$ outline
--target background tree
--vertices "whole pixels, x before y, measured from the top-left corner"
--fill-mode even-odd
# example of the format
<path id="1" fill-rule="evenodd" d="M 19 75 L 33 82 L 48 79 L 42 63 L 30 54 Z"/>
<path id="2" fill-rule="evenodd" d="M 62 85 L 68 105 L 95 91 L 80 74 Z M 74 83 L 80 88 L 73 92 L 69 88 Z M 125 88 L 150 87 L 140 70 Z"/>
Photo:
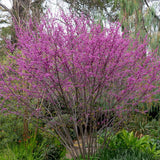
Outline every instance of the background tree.
<path id="1" fill-rule="evenodd" d="M 158 47 L 159 43 L 160 35 L 160 17 L 157 15 L 155 7 L 156 8 L 158 9 L 158 5 L 160 5 L 160 2 L 154 1 L 155 0 L 150 1 L 144 0 L 103 0 L 105 1 L 99 0 L 63 0 L 68 3 L 70 8 L 80 15 L 82 11 L 87 16 L 97 17 L 98 14 L 101 19 L 103 16 L 103 20 L 107 20 L 112 22 L 117 21 L 121 22 L 122 26 L 122 30 L 125 28 L 129 30 L 130 33 L 132 33 L 132 36 L 136 36 L 137 32 L 139 32 L 141 36 L 142 40 L 144 36 L 148 35 L 148 37 L 150 41 L 150 48 L 154 48 Z"/>
<path id="2" fill-rule="evenodd" d="M 11 1 L 12 7 L 11 9 L 9 8 L 5 5 L 1 3 L 0 2 L 1 12 L 7 12 L 7 18 L 5 17 L 1 18 L 1 24 L 10 24 L 9 26 L 7 25 L 7 27 L 2 27 L 1 32 L 1 36 L 6 37 L 8 37 L 9 34 L 10 36 L 13 44 L 14 43 L 16 42 L 16 38 L 14 29 L 13 25 L 14 25 L 16 21 L 16 25 L 25 25 L 26 22 L 32 17 L 38 21 L 39 21 L 41 16 L 44 12 L 45 8 L 44 4 L 45 0 L 13 0 Z M 3 41 L 2 40 L 1 43 L 1 47 L 3 43 Z"/>

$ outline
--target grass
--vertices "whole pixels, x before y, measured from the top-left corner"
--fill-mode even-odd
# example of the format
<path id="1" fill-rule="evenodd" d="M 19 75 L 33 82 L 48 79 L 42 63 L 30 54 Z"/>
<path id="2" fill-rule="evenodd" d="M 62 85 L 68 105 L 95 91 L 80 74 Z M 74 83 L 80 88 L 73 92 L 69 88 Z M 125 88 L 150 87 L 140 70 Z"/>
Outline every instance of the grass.
<path id="1" fill-rule="evenodd" d="M 97 154 L 98 160 L 155 160 L 155 159 L 152 154 L 146 153 L 147 152 L 142 152 L 138 150 L 127 149 L 123 150 L 119 149 L 113 150 L 107 149 L 103 149 L 103 151 L 99 152 L 98 156 Z"/>

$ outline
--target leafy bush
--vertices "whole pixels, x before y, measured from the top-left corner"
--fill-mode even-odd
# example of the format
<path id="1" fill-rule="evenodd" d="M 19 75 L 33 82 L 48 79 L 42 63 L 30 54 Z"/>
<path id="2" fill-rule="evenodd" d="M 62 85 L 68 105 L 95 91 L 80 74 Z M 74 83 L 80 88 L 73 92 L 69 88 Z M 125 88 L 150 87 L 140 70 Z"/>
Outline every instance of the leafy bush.
<path id="1" fill-rule="evenodd" d="M 4 149 L 9 144 L 15 143 L 18 142 L 18 141 L 23 139 L 23 119 L 18 116 L 12 114 L 6 115 L 2 115 L 1 113 L 0 118 L 0 127 L 1 125 L 0 130 L 0 149 Z"/>
<path id="2" fill-rule="evenodd" d="M 6 148 L 3 148 L 0 152 L 0 158 L 3 159 L 5 158 L 5 160 L 57 160 L 64 156 L 66 152 L 65 149 L 60 143 L 57 139 L 52 136 L 49 137 L 45 135 L 43 135 L 43 138 L 41 142 L 39 141 L 40 142 L 36 141 L 39 140 L 36 136 L 32 136 L 25 141 L 20 141 L 17 143 L 8 144 Z M 9 156 L 8 154 L 9 152 Z"/>
<path id="3" fill-rule="evenodd" d="M 15 160 L 36 160 L 36 153 L 35 151 L 37 147 L 37 145 L 35 137 L 34 137 L 30 139 L 25 142 L 18 141 L 20 142 L 18 143 L 13 143 L 8 145 L 6 149 L 1 150 L 0 155 L 0 157 L 4 157 L 1 159 L 5 158 L 5 160 L 12 160 L 10 159 Z"/>
<path id="4" fill-rule="evenodd" d="M 54 137 L 50 135 L 46 134 L 43 134 L 43 141 L 37 146 L 41 148 L 38 148 L 38 151 L 35 151 L 39 154 L 38 155 L 37 157 L 41 160 L 58 160 L 63 157 L 65 156 L 66 150 L 62 144 Z"/>
<path id="5" fill-rule="evenodd" d="M 24 139 L 23 134 L 23 119 L 13 114 L 10 114 L 6 115 L 1 115 L 0 118 L 0 126 L 1 124 L 0 131 L 0 159 L 11 160 L 40 160 L 49 160 L 49 156 L 55 159 L 60 159 L 60 157 L 64 156 L 65 152 L 65 148 L 61 145 L 59 141 L 51 135 L 45 134 L 41 131 L 37 131 L 35 136 L 35 128 L 30 123 L 29 128 L 29 134 L 27 139 Z"/>
<path id="6" fill-rule="evenodd" d="M 157 150 L 157 144 L 147 135 L 146 135 L 139 139 L 136 137 L 135 137 L 133 132 L 129 132 L 125 130 L 121 130 L 123 131 L 119 131 L 116 135 L 112 135 L 107 139 L 105 143 L 106 143 L 106 146 L 109 140 L 108 148 L 105 149 L 110 151 L 114 151 L 116 153 L 117 149 L 119 152 L 121 149 L 122 153 L 123 151 L 127 151 L 128 153 L 128 150 L 135 151 L 139 150 L 141 152 L 146 153 L 152 155 L 152 157 L 156 158 L 160 158 L 160 150 Z M 100 136 L 100 141 L 98 142 L 103 143 L 104 141 L 103 136 L 103 134 L 101 138 Z M 107 152 L 108 155 L 108 151 Z"/>

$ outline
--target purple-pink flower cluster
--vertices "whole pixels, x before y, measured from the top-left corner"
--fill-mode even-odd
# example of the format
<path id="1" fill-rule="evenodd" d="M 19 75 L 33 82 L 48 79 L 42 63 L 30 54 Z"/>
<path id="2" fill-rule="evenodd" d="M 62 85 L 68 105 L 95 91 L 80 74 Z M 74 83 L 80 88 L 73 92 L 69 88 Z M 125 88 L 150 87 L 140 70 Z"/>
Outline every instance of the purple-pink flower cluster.
<path id="1" fill-rule="evenodd" d="M 102 29 L 101 25 L 97 24 L 83 16 L 81 17 L 77 17 L 71 14 L 68 16 L 62 13 L 60 19 L 46 17 L 42 19 L 41 24 L 35 24 L 31 20 L 24 28 L 16 27 L 16 33 L 18 40 L 15 51 L 10 43 L 11 52 L 14 50 L 13 55 L 9 54 L 8 57 L 9 64 L 5 65 L 0 64 L 0 94 L 3 99 L 16 101 L 20 104 L 27 106 L 32 110 L 34 107 L 30 105 L 31 99 L 40 99 L 45 98 L 52 102 L 57 97 L 63 97 L 66 107 L 73 109 L 76 107 L 85 108 L 90 108 L 100 99 L 105 102 L 110 109 L 119 106 L 124 106 L 144 101 L 148 101 L 150 97 L 152 97 L 160 91 L 158 86 L 159 80 L 160 65 L 159 56 L 154 52 L 147 54 L 147 42 L 146 38 L 141 42 L 137 39 L 130 38 L 129 35 L 120 32 L 120 23 L 111 24 L 109 28 L 105 27 Z"/>

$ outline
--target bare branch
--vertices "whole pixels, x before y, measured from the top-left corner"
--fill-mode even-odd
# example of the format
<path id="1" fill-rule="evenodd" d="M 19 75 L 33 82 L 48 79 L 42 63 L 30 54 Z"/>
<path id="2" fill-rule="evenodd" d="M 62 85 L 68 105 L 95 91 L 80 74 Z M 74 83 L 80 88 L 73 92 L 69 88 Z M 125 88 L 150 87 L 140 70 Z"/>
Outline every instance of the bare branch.
<path id="1" fill-rule="evenodd" d="M 151 12 L 153 14 L 154 18 L 157 18 L 155 19 L 160 20 L 160 18 L 155 14 L 156 13 L 152 11 L 147 1 L 148 0 L 144 0 L 144 2 Z"/>
<path id="2" fill-rule="evenodd" d="M 1 3 L 0 2 L 0 6 L 11 15 L 11 16 L 17 23 L 17 19 L 13 13 L 11 9 L 10 9 Z"/>
<path id="3" fill-rule="evenodd" d="M 12 14 L 12 10 L 11 10 L 7 7 L 1 3 L 0 2 L 0 6 L 4 9 L 5 9 L 5 11 L 9 12 L 12 17 L 15 17 L 13 13 Z"/>

